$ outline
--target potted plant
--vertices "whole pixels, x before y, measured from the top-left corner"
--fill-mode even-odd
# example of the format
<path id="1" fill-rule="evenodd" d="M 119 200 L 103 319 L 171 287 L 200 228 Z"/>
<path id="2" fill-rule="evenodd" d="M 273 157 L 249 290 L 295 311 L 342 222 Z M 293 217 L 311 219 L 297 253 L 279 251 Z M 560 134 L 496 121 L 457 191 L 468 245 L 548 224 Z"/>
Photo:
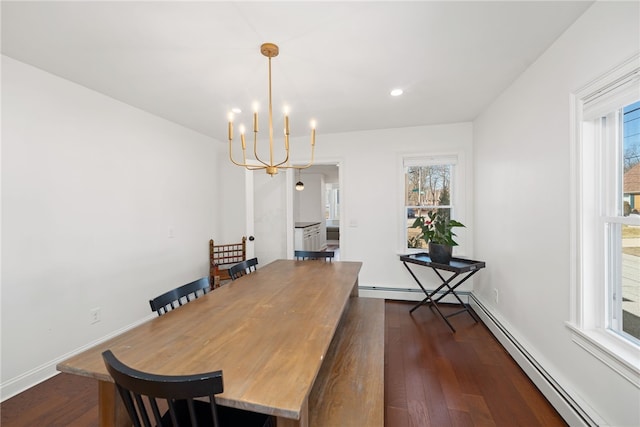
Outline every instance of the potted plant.
<path id="1" fill-rule="evenodd" d="M 466 227 L 461 223 L 453 219 L 449 219 L 448 214 L 435 210 L 428 213 L 427 216 L 418 216 L 413 223 L 412 228 L 420 228 L 421 232 L 415 239 L 422 239 L 427 243 L 429 256 L 433 262 L 444 264 L 449 264 L 452 256 L 452 247 L 459 245 L 454 239 L 455 234 L 452 229 L 455 227 Z"/>

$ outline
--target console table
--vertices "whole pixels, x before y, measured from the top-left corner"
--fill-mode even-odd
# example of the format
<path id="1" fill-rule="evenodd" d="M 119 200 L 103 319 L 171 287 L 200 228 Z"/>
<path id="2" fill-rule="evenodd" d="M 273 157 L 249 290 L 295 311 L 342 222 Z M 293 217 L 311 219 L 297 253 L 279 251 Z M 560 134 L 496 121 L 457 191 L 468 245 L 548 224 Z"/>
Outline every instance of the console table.
<path id="1" fill-rule="evenodd" d="M 418 254 L 401 255 L 400 259 L 409 272 L 426 296 L 426 297 L 409 311 L 411 313 L 420 306 L 428 304 L 434 308 L 451 329 L 454 333 L 456 331 L 447 318 L 465 312 L 469 314 L 477 324 L 478 320 L 470 309 L 468 305 L 463 302 L 454 290 L 471 277 L 481 269 L 485 267 L 485 262 L 459 258 L 452 258 L 449 264 L 442 264 L 433 262 L 428 253 L 416 253 Z M 431 268 L 443 283 L 438 288 L 430 292 L 424 287 L 411 269 L 408 264 L 414 264 Z M 459 303 L 462 309 L 451 314 L 445 315 L 439 310 L 438 303 L 449 294 L 453 295 Z M 451 272 L 451 276 L 445 279 L 439 270 Z M 437 293 L 445 289 L 442 295 L 435 297 Z"/>

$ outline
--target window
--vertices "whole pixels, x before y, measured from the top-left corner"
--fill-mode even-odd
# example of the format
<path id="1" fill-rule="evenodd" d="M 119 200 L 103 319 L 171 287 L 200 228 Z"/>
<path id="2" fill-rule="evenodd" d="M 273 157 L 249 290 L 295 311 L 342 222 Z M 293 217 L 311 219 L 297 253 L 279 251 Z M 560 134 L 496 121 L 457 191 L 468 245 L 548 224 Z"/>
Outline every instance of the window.
<path id="1" fill-rule="evenodd" d="M 419 239 L 421 230 L 411 227 L 417 217 L 428 217 L 430 212 L 436 211 L 443 213 L 445 217 L 453 218 L 455 213 L 453 199 L 455 171 L 457 156 L 437 156 L 433 157 L 405 158 L 403 162 L 404 170 L 404 202 L 405 236 L 406 248 L 415 248 L 422 249 L 427 247 L 423 239 Z"/>
<path id="2" fill-rule="evenodd" d="M 325 219 L 330 220 L 340 220 L 340 198 L 339 187 L 337 183 L 329 183 L 325 185 L 325 198 L 326 202 L 325 209 Z"/>
<path id="3" fill-rule="evenodd" d="M 640 366 L 636 355 L 640 348 L 640 217 L 634 210 L 640 208 L 640 72 L 637 56 L 579 92 L 575 98 L 575 131 L 572 165 L 574 181 L 572 251 L 572 307 L 569 325 L 575 332 L 574 340 L 636 384 L 640 386 Z"/>
<path id="4" fill-rule="evenodd" d="M 638 114 L 640 107 L 639 101 L 595 118 L 592 122 L 584 125 L 596 129 L 601 152 L 601 209 L 600 216 L 604 232 L 600 256 L 604 258 L 604 275 L 606 302 L 604 327 L 618 334 L 640 345 L 640 243 L 640 216 L 637 209 L 640 199 L 640 162 L 637 157 L 640 146 L 640 134 L 633 132 L 636 121 L 640 121 Z"/>

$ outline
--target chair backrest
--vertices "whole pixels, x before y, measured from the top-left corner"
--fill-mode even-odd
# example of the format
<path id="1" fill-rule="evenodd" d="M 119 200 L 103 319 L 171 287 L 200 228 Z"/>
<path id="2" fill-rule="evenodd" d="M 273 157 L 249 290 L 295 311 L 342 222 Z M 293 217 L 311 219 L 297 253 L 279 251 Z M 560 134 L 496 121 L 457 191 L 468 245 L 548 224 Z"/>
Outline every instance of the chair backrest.
<path id="1" fill-rule="evenodd" d="M 323 260 L 331 262 L 335 255 L 335 251 L 308 251 L 296 250 L 294 253 L 295 258 L 298 260 Z"/>
<path id="2" fill-rule="evenodd" d="M 159 317 L 160 316 L 168 312 L 209 292 L 210 288 L 209 277 L 204 277 L 200 279 L 167 292 L 149 301 L 152 311 L 156 311 Z"/>
<path id="3" fill-rule="evenodd" d="M 217 371 L 199 374 L 189 375 L 171 376 L 152 374 L 136 370 L 126 365 L 116 358 L 112 351 L 108 350 L 101 353 L 107 369 L 114 381 L 131 419 L 135 427 L 148 426 L 187 426 L 210 425 L 219 427 L 218 416 L 218 409 L 213 395 L 223 393 L 223 380 L 222 371 Z M 168 408 L 163 415 L 164 408 Z"/>
<path id="4" fill-rule="evenodd" d="M 246 236 L 243 236 L 240 242 L 224 244 L 215 244 L 212 238 L 209 243 L 210 261 L 210 282 L 213 288 L 217 287 L 216 276 L 218 276 L 220 280 L 226 280 L 230 279 L 228 269 L 232 265 L 246 260 Z"/>
<path id="5" fill-rule="evenodd" d="M 241 262 L 233 266 L 229 269 L 229 273 L 232 280 L 235 280 L 240 277 L 250 273 L 256 270 L 258 262 L 258 258 L 254 258 Z"/>

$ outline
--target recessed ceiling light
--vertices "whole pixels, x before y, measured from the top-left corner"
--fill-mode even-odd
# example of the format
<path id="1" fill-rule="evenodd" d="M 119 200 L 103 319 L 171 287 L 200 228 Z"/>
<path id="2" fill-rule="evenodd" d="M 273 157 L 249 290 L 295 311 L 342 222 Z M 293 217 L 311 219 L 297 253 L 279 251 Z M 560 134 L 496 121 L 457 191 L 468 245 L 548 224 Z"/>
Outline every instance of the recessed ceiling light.
<path id="1" fill-rule="evenodd" d="M 239 114 L 243 111 L 239 108 L 235 107 L 236 108 L 232 108 L 231 111 L 235 114 Z"/>
<path id="2" fill-rule="evenodd" d="M 390 93 L 391 96 L 399 96 L 403 94 L 403 90 L 398 88 L 397 89 L 393 89 Z"/>

